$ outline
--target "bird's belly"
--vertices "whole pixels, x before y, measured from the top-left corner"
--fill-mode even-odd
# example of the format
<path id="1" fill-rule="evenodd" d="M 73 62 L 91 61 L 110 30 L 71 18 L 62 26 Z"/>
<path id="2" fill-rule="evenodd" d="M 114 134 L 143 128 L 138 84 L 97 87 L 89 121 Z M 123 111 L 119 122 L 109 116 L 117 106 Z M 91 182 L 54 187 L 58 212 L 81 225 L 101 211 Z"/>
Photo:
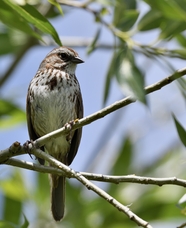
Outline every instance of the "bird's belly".
<path id="1" fill-rule="evenodd" d="M 43 92 L 40 87 L 40 89 L 39 93 L 34 95 L 34 102 L 32 103 L 33 107 L 33 111 L 34 117 L 33 126 L 39 136 L 43 136 L 44 135 L 60 128 L 64 126 L 68 122 L 77 118 L 75 107 L 76 105 L 75 93 L 76 92 L 65 89 L 48 91 L 43 88 Z M 72 100 L 72 96 L 73 98 L 75 100 Z"/>
<path id="2" fill-rule="evenodd" d="M 48 143 L 45 144 L 45 148 L 49 154 L 50 154 L 56 158 L 56 159 L 65 163 L 65 159 L 64 154 L 65 156 L 68 152 L 70 148 L 70 143 L 66 140 L 66 136 L 62 136 L 60 137 L 51 139 Z"/>

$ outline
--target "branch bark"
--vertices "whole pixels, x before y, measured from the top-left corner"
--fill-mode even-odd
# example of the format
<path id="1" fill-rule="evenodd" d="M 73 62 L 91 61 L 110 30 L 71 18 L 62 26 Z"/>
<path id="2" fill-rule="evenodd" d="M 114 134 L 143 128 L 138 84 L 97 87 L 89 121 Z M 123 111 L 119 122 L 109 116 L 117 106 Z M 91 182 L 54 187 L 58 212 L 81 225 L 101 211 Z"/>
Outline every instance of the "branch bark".
<path id="1" fill-rule="evenodd" d="M 27 148 L 23 146 L 18 145 L 19 150 L 17 150 L 18 154 L 19 154 L 23 151 L 29 150 L 29 154 L 30 153 L 49 162 L 52 166 L 58 169 L 63 171 L 67 177 L 73 177 L 77 179 L 80 182 L 89 190 L 91 190 L 107 201 L 116 208 L 116 209 L 125 214 L 133 221 L 139 226 L 148 228 L 152 228 L 152 226 L 147 222 L 139 217 L 131 211 L 129 207 L 125 206 L 118 201 L 110 195 L 84 177 L 80 172 L 75 172 L 74 170 L 60 162 L 48 154 L 47 154 L 39 149 L 35 149 L 33 145 L 30 143 Z M 39 166 L 33 165 L 31 166 L 33 167 L 37 167 Z M 2 163 L 1 160 L 1 155 L 0 158 L 0 163 Z M 5 161 L 5 164 L 9 162 Z M 21 163 L 25 164 L 27 163 L 23 162 Z M 18 144 L 17 141 L 16 144 Z M 28 162 L 27 165 L 29 164 Z M 42 165 L 41 168 L 43 167 Z"/>
<path id="2" fill-rule="evenodd" d="M 45 153 L 39 149 L 36 149 L 44 145 L 46 142 L 52 138 L 56 138 L 69 133 L 69 132 L 78 128 L 84 126 L 109 114 L 115 111 L 136 101 L 133 97 L 129 96 L 93 114 L 79 120 L 74 120 L 74 125 L 68 124 L 64 127 L 56 131 L 50 133 L 38 139 L 31 143 L 27 143 L 22 146 L 17 142 L 13 143 L 9 148 L 0 152 L 0 164 L 19 165 L 21 164 L 24 168 L 29 168 L 33 170 L 41 171 L 46 172 L 56 172 L 60 175 L 64 175 L 70 178 L 72 177 L 75 178 L 89 189 L 93 191 L 106 200 L 116 208 L 120 211 L 124 213 L 133 221 L 140 226 L 144 227 L 151 228 L 151 225 L 147 222 L 140 218 L 135 214 L 126 206 L 123 205 L 107 193 L 98 187 L 88 180 L 90 178 L 94 180 L 106 181 L 111 180 L 109 181 L 114 183 L 123 182 L 132 182 L 144 184 L 155 184 L 160 186 L 164 184 L 173 184 L 180 185 L 184 187 L 186 186 L 185 181 L 175 178 L 171 178 L 167 179 L 138 177 L 133 175 L 130 175 L 126 177 L 118 177 L 118 180 L 116 177 L 91 174 L 76 172 L 69 167 L 58 161 L 50 155 Z M 158 90 L 186 74 L 186 68 L 177 71 L 173 74 L 162 80 L 145 88 L 145 93 L 148 94 Z M 27 153 L 32 154 L 49 162 L 53 167 L 49 171 L 47 166 L 39 166 L 38 165 L 22 161 L 20 161 L 10 158 L 21 154 L 25 154 Z"/>
<path id="3" fill-rule="evenodd" d="M 56 138 L 62 135 L 67 135 L 71 130 L 75 130 L 79 128 L 89 124 L 96 120 L 100 119 L 113 112 L 130 104 L 136 102 L 136 101 L 137 100 L 130 96 L 127 97 L 112 104 L 111 105 L 106 107 L 101 110 L 79 120 L 74 121 L 74 125 L 67 124 L 66 127 L 61 128 L 46 135 L 34 141 L 34 145 L 36 148 L 40 148 L 42 146 L 49 140 L 52 138 Z M 186 73 L 186 68 L 184 68 L 177 71 L 171 75 L 153 84 L 146 87 L 145 89 L 145 93 L 148 94 L 159 90 L 165 86 L 169 84 L 175 80 L 185 75 Z"/>
<path id="4" fill-rule="evenodd" d="M 123 175 L 119 176 L 107 175 L 91 173 L 83 172 L 78 172 L 88 180 L 103 182 L 116 184 L 125 183 L 134 183 L 146 185 L 155 185 L 159 186 L 168 185 L 175 185 L 180 186 L 185 188 L 186 186 L 186 180 L 175 177 L 159 178 L 150 177 L 138 176 L 133 174 L 129 175 Z M 46 173 L 61 175 L 66 175 L 61 169 L 55 168 L 54 167 L 41 165 L 30 162 L 25 161 L 12 158 L 9 158 L 4 164 L 17 167 L 39 172 Z M 75 178 L 72 176 L 67 176 L 70 178 Z"/>

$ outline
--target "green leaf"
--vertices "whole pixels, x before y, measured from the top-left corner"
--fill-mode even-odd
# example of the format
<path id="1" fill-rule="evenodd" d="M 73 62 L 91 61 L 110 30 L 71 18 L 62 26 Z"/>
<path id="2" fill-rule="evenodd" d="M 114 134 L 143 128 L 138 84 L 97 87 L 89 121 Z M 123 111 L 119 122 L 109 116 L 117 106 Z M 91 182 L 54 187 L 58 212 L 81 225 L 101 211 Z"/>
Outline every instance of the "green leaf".
<path id="1" fill-rule="evenodd" d="M 153 10 L 148 11 L 141 19 L 138 24 L 138 30 L 140 31 L 144 31 L 151 30 L 157 28 L 159 28 L 160 24 L 161 24 L 163 19 L 162 15 L 160 11 L 155 10 L 151 9 Z"/>
<path id="2" fill-rule="evenodd" d="M 100 5 L 108 7 L 106 6 L 113 6 L 114 5 L 113 0 L 98 0 L 95 2 L 100 3 Z"/>
<path id="3" fill-rule="evenodd" d="M 133 24 L 134 25 L 138 18 L 139 14 L 140 13 L 136 10 L 126 10 L 128 11 L 124 11 L 126 12 L 119 15 L 118 13 L 118 19 L 116 23 L 115 22 L 115 26 L 123 31 L 127 31 L 132 28 Z"/>
<path id="4" fill-rule="evenodd" d="M 100 36 L 101 30 L 102 29 L 98 29 L 94 38 L 92 42 L 88 47 L 87 54 L 89 55 L 90 54 L 95 50 L 97 42 Z"/>
<path id="5" fill-rule="evenodd" d="M 174 120 L 175 125 L 177 130 L 177 132 L 181 141 L 184 145 L 185 147 L 186 145 L 186 131 L 185 130 L 179 122 L 174 115 L 172 115 Z"/>
<path id="6" fill-rule="evenodd" d="M 37 202 L 40 204 L 42 203 L 40 202 L 44 202 L 45 198 L 46 200 L 49 195 L 50 189 L 49 183 L 48 176 L 49 175 L 42 173 L 36 173 L 37 185 L 36 194 L 35 194 Z"/>
<path id="7" fill-rule="evenodd" d="M 106 78 L 106 80 L 104 92 L 104 103 L 105 103 L 108 97 L 109 92 L 110 88 L 111 80 L 115 75 L 118 82 L 118 83 L 121 88 L 123 93 L 127 95 L 131 95 L 133 98 L 137 99 L 142 102 L 142 103 L 147 104 L 146 99 L 144 88 L 144 78 L 142 74 L 136 65 L 132 54 L 130 50 L 129 49 L 124 47 L 125 48 L 121 49 L 114 53 Z"/>
<path id="8" fill-rule="evenodd" d="M 25 187 L 22 174 L 19 170 L 15 169 L 15 170 L 12 175 L 10 179 L 2 180 L 1 179 L 0 186 L 1 190 L 3 191 L 7 198 L 14 199 L 12 200 L 18 201 L 22 201 L 28 198 L 28 194 L 25 188 Z M 15 187 L 12 187 L 13 186 Z"/>
<path id="9" fill-rule="evenodd" d="M 130 172 L 129 168 L 131 164 L 133 150 L 132 147 L 132 143 L 130 139 L 130 138 L 125 136 L 121 141 L 121 145 L 119 150 L 117 158 L 114 165 L 113 164 L 112 174 L 115 175 L 123 175 L 127 173 L 131 173 Z"/>
<path id="10" fill-rule="evenodd" d="M 164 39 L 168 39 L 168 38 L 170 39 L 177 35 L 178 34 L 186 29 L 186 23 L 184 22 L 180 22 L 171 20 L 168 20 L 164 21 L 161 25 L 161 32 L 159 36 L 159 40 Z"/>
<path id="11" fill-rule="evenodd" d="M 63 12 L 61 7 L 59 3 L 55 0 L 48 0 L 48 2 L 49 2 L 57 8 L 62 16 L 63 16 Z"/>
<path id="12" fill-rule="evenodd" d="M 124 4 L 126 9 L 136 9 L 137 5 L 136 0 L 119 0 L 118 2 L 120 3 L 118 5 Z"/>
<path id="13" fill-rule="evenodd" d="M 1 1 L 0 2 L 0 21 L 1 21 L 5 24 L 10 27 L 21 31 L 25 33 L 33 36 L 37 38 L 38 39 L 42 40 L 41 36 L 32 30 L 32 28 L 28 25 L 27 21 L 23 18 L 8 5 L 7 6 L 7 2 L 3 2 L 5 1 L 3 0 Z"/>
<path id="14" fill-rule="evenodd" d="M 22 214 L 22 207 L 23 201 L 29 198 L 29 196 L 24 184 L 22 173 L 21 174 L 20 170 L 14 169 L 14 172 L 13 172 L 11 177 L 4 180 L 1 180 L 0 185 L 0 187 L 2 191 L 4 194 L 4 202 L 3 219 L 14 223 L 17 224 L 19 224 L 20 218 Z"/>
<path id="15" fill-rule="evenodd" d="M 113 23 L 115 26 L 123 31 L 128 31 L 133 26 L 137 19 L 139 15 L 139 12 L 135 9 L 131 8 L 132 6 L 127 4 L 127 2 L 129 1 L 117 0 L 115 6 L 114 16 Z"/>
<path id="16" fill-rule="evenodd" d="M 180 91 L 184 99 L 185 102 L 186 100 L 186 79 L 184 78 L 180 78 L 176 80 L 176 82 L 178 85 Z"/>
<path id="17" fill-rule="evenodd" d="M 122 90 L 126 95 L 130 95 L 136 99 L 137 99 L 142 102 L 142 103 L 147 104 L 146 99 L 144 88 L 144 77 L 141 72 L 136 65 L 134 60 L 132 52 L 128 49 L 117 52 L 116 60 L 119 65 L 115 67 L 115 72 L 116 78 Z"/>
<path id="18" fill-rule="evenodd" d="M 7 221 L 0 221 L 0 228 L 18 228 L 18 226 L 17 225 Z"/>
<path id="19" fill-rule="evenodd" d="M 104 7 L 102 7 L 99 13 L 100 13 L 101 16 L 109 15 L 110 13 L 108 8 Z"/>
<path id="20" fill-rule="evenodd" d="M 18 123 L 26 121 L 26 116 L 24 111 L 22 110 L 16 105 L 12 102 L 7 100 L 1 100 L 0 98 L 0 127 L 3 128 L 11 127 Z"/>
<path id="21" fill-rule="evenodd" d="M 180 57 L 178 58 L 186 59 L 186 49 L 175 49 L 170 51 L 172 52 L 170 53 L 176 54 Z"/>
<path id="22" fill-rule="evenodd" d="M 0 55 L 8 54 L 12 54 L 16 52 L 22 46 L 26 43 L 28 39 L 28 35 L 25 33 L 21 31 L 16 29 L 12 29 L 12 28 L 6 26 L 6 28 L 2 30 L 4 31 L 0 33 L 0 42 L 1 46 L 0 51 Z"/>
<path id="23" fill-rule="evenodd" d="M 115 52 L 114 54 L 111 61 L 109 65 L 108 72 L 107 72 L 105 85 L 104 92 L 104 96 L 103 103 L 105 104 L 108 98 L 109 93 L 110 89 L 111 81 L 112 80 L 115 73 L 115 69 L 117 62 L 115 61 L 116 57 L 115 59 Z"/>
<path id="24" fill-rule="evenodd" d="M 24 216 L 24 223 L 19 227 L 22 228 L 28 228 L 29 227 L 29 223 L 25 215 Z"/>
<path id="25" fill-rule="evenodd" d="M 7 54 L 15 51 L 16 47 L 15 48 L 12 44 L 8 33 L 0 33 L 0 44 L 1 42 L 0 55 L 2 55 Z"/>
<path id="26" fill-rule="evenodd" d="M 158 10 L 162 12 L 162 13 L 166 18 L 173 19 L 175 21 L 186 21 L 185 12 L 186 14 L 185 8 L 184 6 L 184 9 L 180 3 L 182 1 L 172 0 L 159 0 L 153 1 L 149 0 L 145 0 L 151 7 Z"/>
<path id="27" fill-rule="evenodd" d="M 22 214 L 22 202 L 21 202 L 18 200 L 12 199 L 14 198 L 5 197 L 4 201 L 4 205 L 3 218 L 4 220 L 9 221 L 13 223 L 18 224 L 21 216 Z M 11 214 L 10 212 L 11 210 Z"/>
<path id="28" fill-rule="evenodd" d="M 180 0 L 177 1 L 173 0 L 168 1 L 166 0 L 155 0 L 157 1 L 144 0 L 151 6 L 151 10 L 143 17 L 139 23 L 138 28 L 139 30 L 143 31 L 148 29 L 157 28 L 161 28 L 161 32 L 159 36 L 159 40 L 164 39 L 169 39 L 173 38 L 173 37 L 186 29 L 186 16 L 185 18 L 186 12 L 186 1 Z"/>
<path id="29" fill-rule="evenodd" d="M 50 211 L 50 182 L 47 174 L 41 173 L 37 172 L 39 173 L 35 173 L 36 181 L 37 181 L 36 183 L 37 185 L 35 189 L 34 194 L 32 194 L 32 197 L 33 201 L 37 204 L 38 214 L 38 218 L 46 218 L 46 214 Z"/>
<path id="30" fill-rule="evenodd" d="M 176 35 L 176 39 L 179 43 L 179 44 L 185 48 L 186 48 L 186 37 L 182 34 L 178 34 Z"/>
<path id="31" fill-rule="evenodd" d="M 1 0 L 5 2 L 23 18 L 33 25 L 41 31 L 43 32 L 51 35 L 57 44 L 61 46 L 62 45 L 59 37 L 56 31 L 49 21 L 32 6 L 27 4 L 26 4 L 22 6 L 17 5 L 10 0 Z"/>

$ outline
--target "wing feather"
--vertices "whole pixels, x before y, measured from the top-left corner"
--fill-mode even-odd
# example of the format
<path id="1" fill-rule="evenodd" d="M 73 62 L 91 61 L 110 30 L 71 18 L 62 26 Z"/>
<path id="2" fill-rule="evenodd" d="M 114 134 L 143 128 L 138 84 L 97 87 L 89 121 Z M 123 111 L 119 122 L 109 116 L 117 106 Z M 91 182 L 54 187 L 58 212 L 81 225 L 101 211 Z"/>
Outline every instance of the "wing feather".
<path id="1" fill-rule="evenodd" d="M 67 156 L 67 162 L 69 166 L 72 162 L 77 153 L 77 152 L 80 142 L 82 134 L 82 128 L 78 128 L 80 129 L 75 130 L 71 143 L 70 150 Z M 77 118 L 79 119 L 83 118 L 83 103 L 81 93 L 80 91 L 77 96 L 76 104 L 76 108 Z"/>
<path id="2" fill-rule="evenodd" d="M 34 130 L 32 123 L 31 116 L 31 107 L 30 98 L 30 94 L 28 93 L 27 97 L 26 112 L 27 121 L 28 131 L 30 139 L 30 140 L 34 140 L 33 141 L 37 139 L 38 138 L 39 138 Z M 43 165 L 44 165 L 45 161 L 43 159 L 39 158 L 37 158 L 40 164 Z M 44 147 L 39 148 L 44 151 Z"/>

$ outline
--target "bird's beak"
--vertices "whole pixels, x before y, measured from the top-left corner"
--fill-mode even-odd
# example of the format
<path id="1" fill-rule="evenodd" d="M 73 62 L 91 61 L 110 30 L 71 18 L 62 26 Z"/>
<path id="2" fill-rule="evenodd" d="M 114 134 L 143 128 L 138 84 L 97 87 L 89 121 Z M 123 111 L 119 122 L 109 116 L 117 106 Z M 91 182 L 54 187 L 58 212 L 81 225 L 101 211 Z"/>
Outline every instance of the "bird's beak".
<path id="1" fill-rule="evenodd" d="M 72 62 L 77 64 L 84 63 L 84 61 L 79 57 L 77 56 L 75 57 L 71 60 Z"/>

